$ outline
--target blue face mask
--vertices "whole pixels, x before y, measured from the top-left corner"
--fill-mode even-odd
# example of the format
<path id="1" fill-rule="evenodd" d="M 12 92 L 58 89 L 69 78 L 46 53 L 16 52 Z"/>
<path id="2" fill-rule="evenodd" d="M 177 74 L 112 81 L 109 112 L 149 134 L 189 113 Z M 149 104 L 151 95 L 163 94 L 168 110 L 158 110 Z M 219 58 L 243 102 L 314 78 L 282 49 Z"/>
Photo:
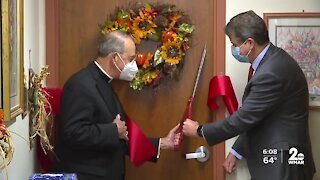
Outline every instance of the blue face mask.
<path id="1" fill-rule="evenodd" d="M 244 63 L 248 63 L 249 61 L 248 55 L 250 54 L 251 50 L 251 48 L 247 55 L 241 55 L 240 53 L 240 49 L 243 45 L 244 44 L 246 43 L 246 40 L 243 44 L 238 47 L 235 47 L 233 44 L 231 47 L 231 51 L 234 58 L 240 62 Z"/>

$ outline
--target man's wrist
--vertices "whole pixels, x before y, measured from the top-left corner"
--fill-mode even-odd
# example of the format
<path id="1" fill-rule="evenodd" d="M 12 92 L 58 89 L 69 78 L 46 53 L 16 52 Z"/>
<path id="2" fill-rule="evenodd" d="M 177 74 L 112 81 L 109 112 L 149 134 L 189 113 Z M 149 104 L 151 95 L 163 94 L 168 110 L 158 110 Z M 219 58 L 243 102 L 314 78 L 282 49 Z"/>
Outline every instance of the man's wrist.
<path id="1" fill-rule="evenodd" d="M 167 144 L 167 138 L 165 137 L 166 138 L 161 138 L 160 143 L 159 141 L 160 145 L 160 149 L 168 149 Z"/>
<path id="2" fill-rule="evenodd" d="M 203 126 L 201 125 L 199 125 L 197 129 L 197 133 L 199 137 L 203 137 L 203 132 L 202 134 L 203 130 L 202 131 Z"/>
<path id="3" fill-rule="evenodd" d="M 236 158 L 240 160 L 244 157 L 239 153 L 235 150 L 235 149 L 231 148 L 230 153 L 236 157 Z"/>

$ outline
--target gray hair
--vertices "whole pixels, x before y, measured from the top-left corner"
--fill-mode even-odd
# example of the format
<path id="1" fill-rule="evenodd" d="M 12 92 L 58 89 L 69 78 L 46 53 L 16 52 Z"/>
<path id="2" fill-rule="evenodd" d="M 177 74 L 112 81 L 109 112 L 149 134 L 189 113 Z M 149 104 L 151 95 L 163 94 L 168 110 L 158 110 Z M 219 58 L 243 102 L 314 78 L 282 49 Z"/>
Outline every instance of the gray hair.
<path id="1" fill-rule="evenodd" d="M 253 38 L 259 45 L 263 45 L 269 42 L 269 39 L 268 30 L 265 23 L 261 17 L 257 15 L 254 11 L 250 10 L 251 11 L 244 12 L 237 15 L 232 18 L 226 26 L 225 29 L 225 34 L 229 36 L 230 37 L 234 32 L 234 37 L 235 37 L 242 43 L 248 38 Z"/>
<path id="2" fill-rule="evenodd" d="M 130 38 L 130 36 L 120 31 L 113 31 L 107 34 L 108 35 L 103 36 L 98 46 L 98 56 L 102 57 L 106 57 L 108 55 L 112 52 L 116 52 L 120 53 L 120 54 L 124 52 L 125 45 L 125 41 L 123 41 L 127 38 Z"/>

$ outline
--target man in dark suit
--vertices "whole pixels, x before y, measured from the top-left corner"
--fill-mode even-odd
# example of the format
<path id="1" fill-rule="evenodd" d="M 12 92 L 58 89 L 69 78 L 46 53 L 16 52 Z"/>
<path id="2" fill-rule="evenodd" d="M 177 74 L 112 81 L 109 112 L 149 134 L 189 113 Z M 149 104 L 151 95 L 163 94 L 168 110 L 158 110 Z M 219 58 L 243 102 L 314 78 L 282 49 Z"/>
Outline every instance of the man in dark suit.
<path id="1" fill-rule="evenodd" d="M 111 80 L 116 79 L 131 81 L 138 70 L 135 60 L 136 55 L 135 44 L 131 37 L 126 34 L 119 31 L 113 31 L 104 37 L 98 48 L 98 53 L 99 57 L 85 68 L 73 75 L 66 83 L 63 89 L 61 100 L 61 116 L 58 123 L 59 130 L 57 143 L 55 148 L 56 158 L 54 161 L 53 171 L 57 172 L 76 173 L 79 180 L 124 180 L 125 170 L 125 156 L 127 153 L 127 146 L 128 134 L 125 120 L 126 115 L 116 94 L 110 84 Z M 156 149 L 173 149 L 174 134 L 175 128 L 173 128 L 165 138 L 150 138 Z"/>
<path id="2" fill-rule="evenodd" d="M 257 180 L 312 180 L 315 169 L 311 149 L 308 124 L 308 87 L 304 74 L 295 60 L 283 50 L 275 46 L 269 42 L 268 30 L 262 18 L 261 18 L 252 11 L 248 11 L 240 14 L 232 18 L 225 28 L 225 32 L 229 38 L 232 44 L 231 50 L 233 55 L 238 61 L 251 63 L 253 70 L 253 75 L 247 85 L 243 96 L 241 108 L 236 112 L 223 120 L 199 126 L 198 122 L 188 119 L 184 122 L 183 131 L 186 136 L 200 136 L 204 138 L 209 145 L 214 145 L 237 135 L 240 135 L 232 148 L 235 155 L 240 158 L 243 156 L 247 159 L 248 166 L 252 179 Z M 228 168 L 231 173 L 234 163 Z"/>

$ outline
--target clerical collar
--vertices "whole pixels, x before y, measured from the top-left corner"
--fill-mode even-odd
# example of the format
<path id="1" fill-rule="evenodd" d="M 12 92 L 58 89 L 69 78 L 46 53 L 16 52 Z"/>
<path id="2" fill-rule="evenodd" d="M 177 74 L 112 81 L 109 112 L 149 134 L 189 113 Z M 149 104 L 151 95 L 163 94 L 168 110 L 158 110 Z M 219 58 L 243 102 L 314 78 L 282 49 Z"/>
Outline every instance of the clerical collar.
<path id="1" fill-rule="evenodd" d="M 110 80 L 107 82 L 109 83 L 114 79 L 105 71 L 104 70 L 99 64 L 99 62 L 98 64 L 95 60 L 94 62 L 99 69 L 107 76 L 108 76 Z"/>

